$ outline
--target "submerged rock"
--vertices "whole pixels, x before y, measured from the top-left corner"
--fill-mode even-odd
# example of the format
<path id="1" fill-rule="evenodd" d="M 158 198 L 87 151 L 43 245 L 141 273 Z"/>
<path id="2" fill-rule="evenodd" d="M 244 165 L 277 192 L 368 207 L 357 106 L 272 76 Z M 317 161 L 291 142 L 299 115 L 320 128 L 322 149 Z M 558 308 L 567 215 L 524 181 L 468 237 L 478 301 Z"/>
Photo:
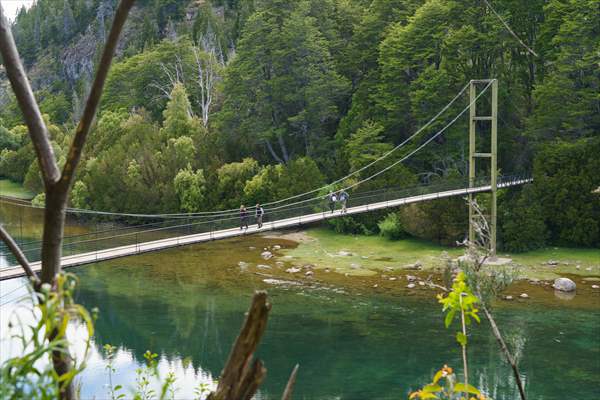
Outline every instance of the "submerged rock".
<path id="1" fill-rule="evenodd" d="M 396 281 L 397 279 L 397 277 L 390 277 L 389 280 L 392 281 Z"/>
<path id="2" fill-rule="evenodd" d="M 300 268 L 292 267 L 285 270 L 287 271 L 285 272 L 290 273 L 297 273 L 301 271 L 301 269 Z"/>
<path id="3" fill-rule="evenodd" d="M 559 264 L 558 261 L 554 260 L 550 260 L 545 264 L 552 266 L 558 265 Z"/>
<path id="4" fill-rule="evenodd" d="M 592 289 L 600 289 L 600 286 L 598 285 L 592 285 L 592 287 L 591 285 Z"/>
<path id="5" fill-rule="evenodd" d="M 513 296 L 512 295 L 508 295 L 503 298 L 506 300 L 513 300 Z"/>
<path id="6" fill-rule="evenodd" d="M 416 287 L 417 286 L 413 283 L 409 283 L 406 287 L 410 289 L 412 289 Z"/>
<path id="7" fill-rule="evenodd" d="M 264 251 L 261 253 L 261 257 L 266 260 L 267 260 L 273 257 L 273 254 L 269 251 Z"/>
<path id="8" fill-rule="evenodd" d="M 256 266 L 258 267 L 256 268 L 263 269 L 271 269 L 271 266 L 267 265 L 260 264 Z"/>
<path id="9" fill-rule="evenodd" d="M 305 271 L 305 276 L 309 277 L 314 275 L 314 272 L 312 271 L 307 271 L 306 273 Z"/>
<path id="10" fill-rule="evenodd" d="M 279 245 L 276 245 L 272 246 L 273 251 L 274 250 L 278 250 L 281 249 L 281 246 Z"/>
<path id="11" fill-rule="evenodd" d="M 410 275 L 406 275 L 406 279 L 410 282 L 416 281 L 417 279 L 417 277 L 415 276 Z"/>
<path id="12" fill-rule="evenodd" d="M 248 263 L 241 261 L 239 263 L 238 261 L 238 266 L 243 269 L 247 268 L 249 265 Z"/>
<path id="13" fill-rule="evenodd" d="M 530 296 L 526 293 L 522 293 L 519 297 L 524 299 L 528 299 L 529 297 Z"/>
<path id="14" fill-rule="evenodd" d="M 575 282 L 568 278 L 557 278 L 552 286 L 557 290 L 565 292 L 571 292 L 576 290 L 576 286 Z"/>
<path id="15" fill-rule="evenodd" d="M 352 256 L 353 254 L 353 253 L 346 251 L 342 251 L 344 250 L 338 252 L 339 257 L 340 256 Z"/>
<path id="16" fill-rule="evenodd" d="M 419 261 L 418 261 L 413 264 L 408 264 L 403 267 L 404 269 L 415 270 L 420 270 L 422 267 L 422 263 Z"/>

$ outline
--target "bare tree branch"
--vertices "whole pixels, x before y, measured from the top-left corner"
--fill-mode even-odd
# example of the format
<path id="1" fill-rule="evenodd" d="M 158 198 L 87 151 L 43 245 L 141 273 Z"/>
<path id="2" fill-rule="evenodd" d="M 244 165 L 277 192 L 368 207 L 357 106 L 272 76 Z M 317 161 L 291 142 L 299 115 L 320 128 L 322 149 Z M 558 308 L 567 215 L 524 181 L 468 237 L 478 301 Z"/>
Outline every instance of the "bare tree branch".
<path id="1" fill-rule="evenodd" d="M 0 237 L 5 243 L 14 256 L 18 262 L 23 268 L 28 276 L 34 280 L 35 284 L 39 284 L 40 282 L 39 278 L 36 273 L 32 270 L 26 257 L 17 244 L 7 231 L 0 224 Z"/>
<path id="2" fill-rule="evenodd" d="M 482 303 L 482 308 L 490 324 L 493 333 L 498 342 L 501 349 L 507 360 L 511 366 L 517 385 L 520 394 L 521 400 L 526 400 L 525 392 L 516 361 L 514 359 L 505 343 L 501 334 L 492 315 L 487 308 L 485 304 Z"/>
<path id="3" fill-rule="evenodd" d="M 296 364 L 291 374 L 283 394 L 282 399 L 283 400 L 291 400 L 292 398 L 293 389 L 295 384 L 297 372 L 299 368 L 299 364 Z"/>
<path id="4" fill-rule="evenodd" d="M 70 187 L 74 178 L 74 173 L 80 160 L 84 145 L 94 119 L 104 86 L 116 48 L 118 44 L 120 34 L 128 16 L 129 12 L 135 0 L 122 0 L 118 6 L 108 38 L 106 42 L 93 84 L 81 119 L 76 130 L 75 136 L 69 151 L 66 162 L 61 175 L 60 185 L 62 190 L 67 191 Z"/>
<path id="5" fill-rule="evenodd" d="M 30 134 L 37 156 L 46 188 L 54 184 L 60 180 L 60 172 L 57 165 L 56 160 L 49 138 L 47 130 L 37 103 L 34 96 L 17 50 L 12 33 L 10 24 L 4 14 L 2 6 L 0 4 L 0 52 L 2 56 L 7 75 L 10 81 L 17 100 L 29 130 Z"/>
<path id="6" fill-rule="evenodd" d="M 112 59 L 123 27 L 134 0 L 121 0 L 115 15 L 114 19 L 82 117 L 75 133 L 75 137 L 69 151 L 66 163 L 61 175 L 51 147 L 47 129 L 43 120 L 20 60 L 12 35 L 10 26 L 0 5 L 0 50 L 8 76 L 29 129 L 30 136 L 34 145 L 45 185 L 46 201 L 44 213 L 44 227 L 41 260 L 42 265 L 41 278 L 42 282 L 53 283 L 61 268 L 62 243 L 64 234 L 65 212 L 68 196 L 87 136 L 92 125 Z M 68 350 L 52 351 L 52 361 L 55 372 L 60 376 L 68 376 L 72 369 L 71 357 Z M 60 398 L 66 400 L 76 399 L 78 395 L 71 380 L 61 388 Z M 56 332 L 49 332 L 50 341 Z"/>

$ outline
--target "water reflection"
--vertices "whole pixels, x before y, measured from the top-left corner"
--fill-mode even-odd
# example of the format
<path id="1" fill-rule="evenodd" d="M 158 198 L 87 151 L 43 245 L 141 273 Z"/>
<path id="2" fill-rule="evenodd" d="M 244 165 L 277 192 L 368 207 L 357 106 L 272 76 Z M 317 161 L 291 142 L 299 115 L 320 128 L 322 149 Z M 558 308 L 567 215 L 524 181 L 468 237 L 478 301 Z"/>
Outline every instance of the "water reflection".
<path id="1" fill-rule="evenodd" d="M 143 353 L 150 349 L 160 355 L 159 367 L 163 375 L 172 370 L 176 373 L 179 399 L 192 399 L 193 389 L 199 382 L 211 382 L 220 372 L 241 324 L 253 289 L 268 289 L 273 307 L 266 335 L 258 352 L 269 371 L 259 399 L 279 399 L 293 365 L 300 363 L 295 399 L 400 399 L 429 381 L 439 367 L 447 363 L 459 371 L 462 364 L 452 329 L 444 329 L 439 306 L 433 297 L 429 300 L 404 296 L 373 294 L 359 296 L 351 290 L 335 291 L 323 286 L 274 286 L 263 282 L 264 277 L 240 270 L 237 264 L 241 260 L 251 264 L 266 263 L 248 248 L 261 249 L 272 243 L 260 238 L 247 238 L 225 242 L 219 242 L 116 260 L 75 269 L 82 280 L 77 300 L 89 308 L 100 307 L 100 317 L 97 321 L 93 352 L 87 369 L 82 377 L 83 399 L 105 399 L 107 378 L 102 347 L 107 343 L 118 347 L 115 382 L 127 388 L 134 385 L 136 368 L 143 364 Z M 571 308 L 567 310 L 512 303 L 496 311 L 498 322 L 509 343 L 516 351 L 528 396 L 535 399 L 570 399 L 574 387 L 579 399 L 599 399 L 600 373 L 599 313 Z M 503 360 L 485 323 L 474 328 L 469 338 L 471 379 L 496 400 L 512 400 L 518 396 L 510 368 Z M 0 281 L 1 292 L 13 290 Z M 2 318 L 2 335 L 6 322 Z"/>

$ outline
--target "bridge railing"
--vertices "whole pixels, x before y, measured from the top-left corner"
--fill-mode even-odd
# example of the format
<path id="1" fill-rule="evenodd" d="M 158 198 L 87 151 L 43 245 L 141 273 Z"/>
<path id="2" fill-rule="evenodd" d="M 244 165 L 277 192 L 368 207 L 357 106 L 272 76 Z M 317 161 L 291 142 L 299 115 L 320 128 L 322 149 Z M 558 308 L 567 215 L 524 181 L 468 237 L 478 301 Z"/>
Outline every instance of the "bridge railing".
<path id="1" fill-rule="evenodd" d="M 95 231 L 79 235 L 66 236 L 63 243 L 63 256 L 93 252 L 100 254 L 105 251 L 123 246 L 138 246 L 143 243 L 164 239 L 200 234 L 210 234 L 229 229 L 240 229 L 240 213 L 228 213 L 217 218 L 213 216 L 195 216 L 175 218 L 170 220 L 151 221 L 145 224 L 129 225 L 120 224 L 113 221 L 97 223 Z M 347 204 L 348 208 L 372 205 L 378 203 L 388 203 L 398 199 L 422 196 L 470 187 L 468 179 L 458 178 L 438 182 L 431 184 L 408 187 L 393 187 L 361 192 L 351 192 Z M 310 215 L 321 214 L 324 220 L 330 213 L 327 196 L 321 196 L 317 198 L 295 201 L 265 210 L 263 222 L 267 228 L 274 221 L 296 219 L 299 226 L 303 223 L 302 219 Z M 41 241 L 20 243 L 24 253 L 32 262 L 40 259 Z M 525 176 L 503 176 L 498 179 L 499 186 L 529 179 Z M 472 182 L 471 187 L 489 186 L 489 177 L 481 177 Z M 254 215 L 249 215 L 248 224 L 256 225 Z M 0 248 L 0 254 L 11 259 L 7 251 Z M 337 210 L 341 207 L 338 203 Z"/>

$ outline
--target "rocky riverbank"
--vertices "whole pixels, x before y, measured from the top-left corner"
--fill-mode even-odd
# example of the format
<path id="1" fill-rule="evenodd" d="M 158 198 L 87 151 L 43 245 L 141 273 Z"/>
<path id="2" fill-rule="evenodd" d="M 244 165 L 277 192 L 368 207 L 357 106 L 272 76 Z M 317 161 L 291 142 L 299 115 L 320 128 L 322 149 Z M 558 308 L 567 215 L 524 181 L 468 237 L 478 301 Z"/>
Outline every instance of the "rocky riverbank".
<path id="1" fill-rule="evenodd" d="M 462 249 L 447 249 L 419 242 L 387 242 L 380 238 L 340 235 L 333 236 L 320 230 L 291 232 L 276 232 L 263 236 L 270 241 L 289 243 L 262 249 L 262 253 L 273 265 L 256 265 L 256 273 L 264 275 L 264 281 L 269 284 L 316 284 L 329 285 L 360 295 L 367 295 L 373 292 L 384 292 L 392 295 L 429 296 L 433 298 L 443 285 L 442 268 L 447 259 L 455 259 L 462 253 Z M 519 280 L 512 284 L 503 295 L 501 305 L 516 302 L 542 303 L 552 305 L 600 308 L 600 250 L 595 264 L 593 252 L 576 254 L 572 258 L 561 257 L 542 262 L 534 262 L 531 256 L 513 256 L 514 268 L 518 269 Z M 556 290 L 554 286 L 556 278 L 567 278 L 577 286 L 573 291 L 562 286 Z M 248 265 L 249 271 L 254 269 Z"/>

